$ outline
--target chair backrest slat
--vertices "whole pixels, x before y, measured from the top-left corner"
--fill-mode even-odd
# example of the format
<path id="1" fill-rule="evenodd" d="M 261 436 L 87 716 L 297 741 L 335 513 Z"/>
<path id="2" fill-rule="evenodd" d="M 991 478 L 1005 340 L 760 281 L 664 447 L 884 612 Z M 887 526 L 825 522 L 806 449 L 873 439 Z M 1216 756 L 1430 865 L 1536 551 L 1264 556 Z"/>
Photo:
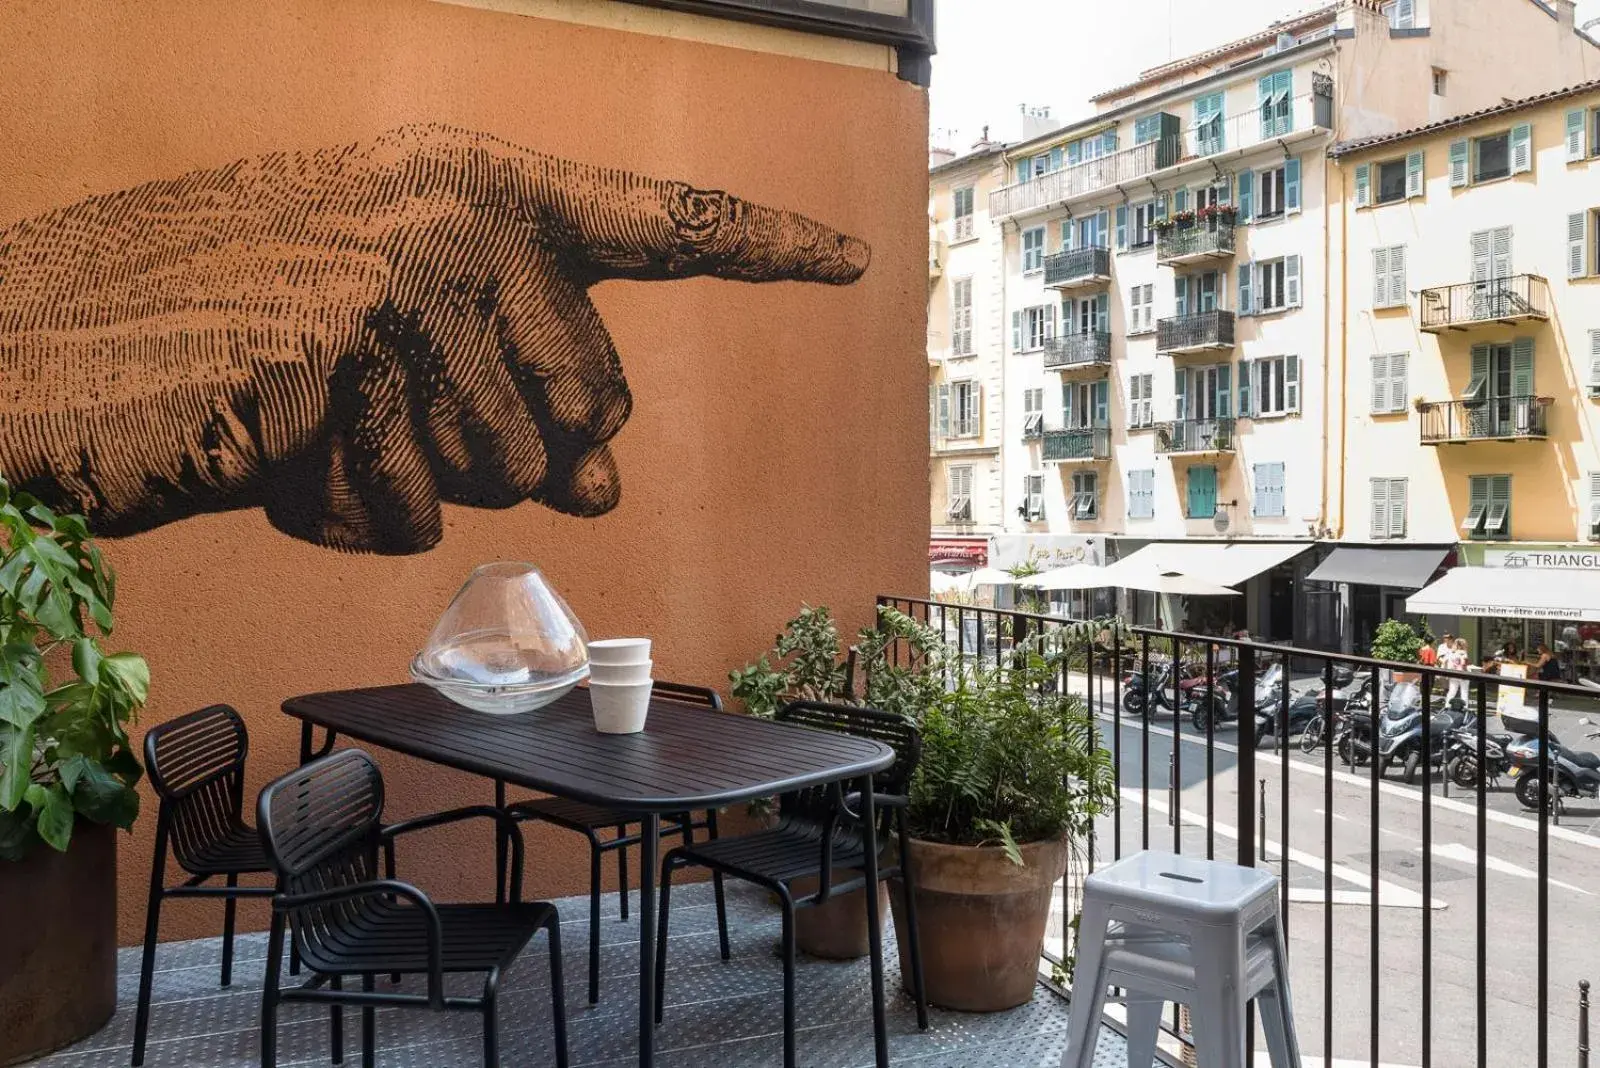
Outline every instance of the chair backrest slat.
<path id="1" fill-rule="evenodd" d="M 906 794 L 921 753 L 921 737 L 915 726 L 900 716 L 869 707 L 801 700 L 789 703 L 777 712 L 776 719 L 782 722 L 881 742 L 896 751 L 896 759 L 889 767 L 874 776 L 874 792 L 893 795 Z M 835 807 L 828 787 L 816 787 L 783 795 L 780 799 L 780 815 L 785 818 L 819 822 L 826 820 Z M 880 812 L 880 833 L 887 833 L 893 811 L 886 808 Z M 848 793 L 853 787 L 847 784 L 844 788 Z"/>
<path id="2" fill-rule="evenodd" d="M 146 765 L 150 780 L 170 821 L 174 854 L 182 867 L 189 868 L 198 863 L 207 849 L 241 824 L 243 779 L 248 747 L 248 734 L 240 714 L 227 705 L 215 705 L 192 712 L 151 728 L 145 736 Z"/>
<path id="3" fill-rule="evenodd" d="M 655 680 L 651 695 L 682 703 L 698 705 L 719 711 L 723 708 L 720 695 L 711 688 L 662 680 Z"/>

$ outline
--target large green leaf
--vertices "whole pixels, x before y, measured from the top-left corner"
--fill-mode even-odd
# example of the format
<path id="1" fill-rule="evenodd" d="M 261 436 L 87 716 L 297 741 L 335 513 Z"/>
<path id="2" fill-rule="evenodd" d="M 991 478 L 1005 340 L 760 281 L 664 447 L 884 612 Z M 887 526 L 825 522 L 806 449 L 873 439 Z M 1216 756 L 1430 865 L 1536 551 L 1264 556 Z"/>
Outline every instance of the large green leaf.
<path id="1" fill-rule="evenodd" d="M 75 818 L 74 804 L 60 783 L 54 783 L 46 790 L 43 806 L 35 806 L 38 812 L 37 827 L 38 834 L 48 844 L 59 851 L 65 851 L 70 840 Z"/>
<path id="2" fill-rule="evenodd" d="M 37 813 L 31 806 L 12 811 L 0 810 L 0 861 L 19 861 L 24 860 L 39 839 L 35 828 Z"/>
<path id="3" fill-rule="evenodd" d="M 93 640 L 88 638 L 82 638 L 74 643 L 72 658 L 73 667 L 79 677 L 92 686 L 100 684 L 100 666 L 103 656 Z"/>
<path id="4" fill-rule="evenodd" d="M 61 769 L 63 786 L 71 792 L 71 803 L 78 811 L 91 820 L 124 828 L 130 827 L 138 814 L 139 804 L 138 794 L 100 764 L 81 755 L 64 762 Z"/>
<path id="5" fill-rule="evenodd" d="M 13 810 L 20 804 L 29 784 L 34 752 L 35 731 L 32 725 L 21 727 L 0 725 L 0 774 L 0 809 Z"/>
<path id="6" fill-rule="evenodd" d="M 31 645 L 12 642 L 0 647 L 0 719 L 17 727 L 29 726 L 44 714 L 46 707 L 43 695 L 42 660 L 36 648 Z"/>
<path id="7" fill-rule="evenodd" d="M 136 705 L 142 705 L 147 701 L 150 678 L 149 667 L 144 658 L 134 653 L 120 652 L 105 657 L 101 663 L 101 669 L 111 675 L 119 684 Z"/>

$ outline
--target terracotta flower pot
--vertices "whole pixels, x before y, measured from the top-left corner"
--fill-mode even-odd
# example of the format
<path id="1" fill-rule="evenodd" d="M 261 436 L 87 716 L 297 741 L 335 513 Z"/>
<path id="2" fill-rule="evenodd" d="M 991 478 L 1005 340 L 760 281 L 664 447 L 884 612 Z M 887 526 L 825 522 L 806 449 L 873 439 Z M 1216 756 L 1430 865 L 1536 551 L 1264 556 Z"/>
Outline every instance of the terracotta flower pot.
<path id="1" fill-rule="evenodd" d="M 116 1005 L 116 842 L 113 827 L 78 821 L 66 854 L 40 844 L 21 862 L 0 862 L 0 899 L 6 918 L 0 922 L 0 1065 L 18 1064 L 70 1044 L 98 1031 L 110 1018 Z"/>
<path id="2" fill-rule="evenodd" d="M 868 938 L 864 888 L 829 899 L 824 905 L 796 910 L 795 919 L 796 946 L 799 951 L 815 958 L 831 960 L 852 960 L 866 956 L 871 948 Z M 796 897 L 814 892 L 817 880 L 808 878 L 794 881 L 793 890 Z M 879 882 L 880 918 L 887 923 L 888 911 L 888 882 Z M 858 873 L 841 871 L 834 877 L 842 880 Z"/>
<path id="3" fill-rule="evenodd" d="M 978 1012 L 1002 1011 L 1028 1002 L 1033 995 L 1054 884 L 1065 872 L 1067 846 L 1065 839 L 1023 844 L 1024 867 L 1016 867 L 999 848 L 954 846 L 911 839 L 910 852 L 928 1001 L 944 1008 Z M 911 971 L 906 949 L 909 937 L 901 905 L 903 893 L 897 879 L 891 901 L 899 943 L 902 975 L 909 989 Z"/>

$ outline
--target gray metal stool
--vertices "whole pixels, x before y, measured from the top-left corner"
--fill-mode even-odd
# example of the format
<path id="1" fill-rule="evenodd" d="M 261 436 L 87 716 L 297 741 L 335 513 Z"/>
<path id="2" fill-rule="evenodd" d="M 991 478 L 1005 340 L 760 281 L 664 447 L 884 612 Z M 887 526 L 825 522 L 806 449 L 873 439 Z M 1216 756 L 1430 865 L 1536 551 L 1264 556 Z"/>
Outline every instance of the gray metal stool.
<path id="1" fill-rule="evenodd" d="M 1061 1068 L 1090 1068 L 1109 985 L 1125 989 L 1128 1012 L 1128 1062 L 1131 1068 L 1146 1068 L 1153 1062 L 1163 1004 L 1169 1001 L 1189 1005 L 1199 1068 L 1243 1068 L 1245 1004 L 1256 998 L 1273 1068 L 1300 1068 L 1278 902 L 1278 878 L 1267 872 L 1167 853 L 1140 852 L 1092 874 L 1085 880 L 1068 1038 Z"/>

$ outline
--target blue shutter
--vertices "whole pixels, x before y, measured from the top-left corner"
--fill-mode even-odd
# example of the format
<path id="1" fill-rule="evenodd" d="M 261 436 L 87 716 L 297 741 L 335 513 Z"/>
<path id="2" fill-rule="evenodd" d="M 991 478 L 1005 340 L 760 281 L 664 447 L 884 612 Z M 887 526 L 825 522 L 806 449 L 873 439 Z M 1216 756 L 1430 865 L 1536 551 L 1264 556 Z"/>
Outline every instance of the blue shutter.
<path id="1" fill-rule="evenodd" d="M 1067 219 L 1062 221 L 1060 225 L 1060 243 L 1062 251 L 1069 251 L 1073 249 L 1074 226 L 1071 219 Z"/>
<path id="2" fill-rule="evenodd" d="M 1285 204 L 1287 212 L 1298 212 L 1301 207 L 1301 164 L 1299 158 L 1293 158 L 1285 162 Z"/>
<path id="3" fill-rule="evenodd" d="M 1252 405 L 1252 388 L 1255 366 L 1254 362 L 1249 360 L 1241 360 L 1239 364 L 1238 399 L 1238 409 L 1237 414 L 1242 417 L 1253 416 L 1254 412 Z"/>
<path id="4" fill-rule="evenodd" d="M 1243 169 L 1238 176 L 1238 207 L 1237 216 L 1239 222 L 1249 222 L 1253 216 L 1254 186 L 1254 173 L 1248 169 Z"/>
<path id="5" fill-rule="evenodd" d="M 1095 382 L 1092 390 L 1093 398 L 1093 425 L 1099 427 L 1109 427 L 1109 383 L 1105 380 Z"/>
<path id="6" fill-rule="evenodd" d="M 1175 401 L 1174 414 L 1175 421 L 1184 421 L 1187 417 L 1187 391 L 1188 377 L 1186 368 L 1175 368 L 1174 389 L 1174 397 Z"/>
<path id="7" fill-rule="evenodd" d="M 1286 257 L 1285 262 L 1285 302 L 1288 307 L 1298 307 L 1302 304 L 1301 285 L 1301 256 L 1297 254 Z"/>
<path id="8" fill-rule="evenodd" d="M 1288 355 L 1285 362 L 1285 409 L 1291 413 L 1297 413 L 1300 408 L 1300 371 L 1298 355 Z"/>
<path id="9" fill-rule="evenodd" d="M 1022 352 L 1023 345 L 1022 312 L 1018 310 L 1012 312 L 1012 346 L 1013 352 Z"/>
<path id="10" fill-rule="evenodd" d="M 1254 264 L 1246 262 L 1239 265 L 1237 290 L 1238 296 L 1238 315 L 1243 316 L 1253 315 L 1254 310 Z"/>
<path id="11" fill-rule="evenodd" d="M 1096 330 L 1101 333 L 1109 333 L 1110 328 L 1109 315 L 1109 293 L 1102 293 L 1096 299 L 1095 313 L 1096 317 Z"/>
<path id="12" fill-rule="evenodd" d="M 1359 164 L 1355 171 L 1355 207 L 1363 208 L 1372 206 L 1371 169 L 1371 164 Z"/>
<path id="13" fill-rule="evenodd" d="M 1187 276 L 1178 275 L 1175 279 L 1175 314 L 1178 318 L 1188 314 L 1189 285 Z"/>
<path id="14" fill-rule="evenodd" d="M 1220 418 L 1227 418 L 1231 416 L 1232 387 L 1231 382 L 1231 365 L 1224 364 L 1217 367 L 1216 383 L 1214 399 L 1216 415 Z"/>
<path id="15" fill-rule="evenodd" d="M 1073 166 L 1079 164 L 1082 160 L 1082 152 L 1083 148 L 1081 140 L 1076 140 L 1066 145 L 1066 161 L 1068 166 Z"/>
<path id="16" fill-rule="evenodd" d="M 1512 174 L 1531 172 L 1534 166 L 1531 138 L 1531 124 L 1524 123 L 1514 126 L 1511 131 L 1509 140 L 1510 152 L 1510 170 Z"/>
<path id="17" fill-rule="evenodd" d="M 1449 149 L 1450 179 L 1450 187 L 1455 188 L 1466 187 L 1469 183 L 1469 142 L 1465 139 L 1459 139 L 1451 142 Z"/>
<path id="18" fill-rule="evenodd" d="M 1175 209 L 1175 213 L 1182 213 L 1187 209 L 1188 199 L 1188 193 L 1187 189 L 1181 188 L 1174 193 Z"/>
<path id="19" fill-rule="evenodd" d="M 1208 465 L 1195 465 L 1188 469 L 1187 489 L 1188 503 L 1187 514 L 1189 518 L 1209 518 L 1215 515 L 1216 505 L 1216 468 Z"/>
<path id="20" fill-rule="evenodd" d="M 1062 165 L 1063 159 L 1062 149 L 1059 147 L 1051 149 L 1049 153 L 1049 169 L 1052 171 L 1060 169 Z"/>
<path id="21" fill-rule="evenodd" d="M 1070 428 L 1074 425 L 1074 390 L 1071 383 L 1064 381 L 1062 386 L 1063 392 L 1063 426 Z"/>
<path id="22" fill-rule="evenodd" d="M 1120 251 L 1125 251 L 1128 246 L 1128 206 L 1124 204 L 1116 207 L 1116 221 L 1115 238 L 1116 248 Z"/>

